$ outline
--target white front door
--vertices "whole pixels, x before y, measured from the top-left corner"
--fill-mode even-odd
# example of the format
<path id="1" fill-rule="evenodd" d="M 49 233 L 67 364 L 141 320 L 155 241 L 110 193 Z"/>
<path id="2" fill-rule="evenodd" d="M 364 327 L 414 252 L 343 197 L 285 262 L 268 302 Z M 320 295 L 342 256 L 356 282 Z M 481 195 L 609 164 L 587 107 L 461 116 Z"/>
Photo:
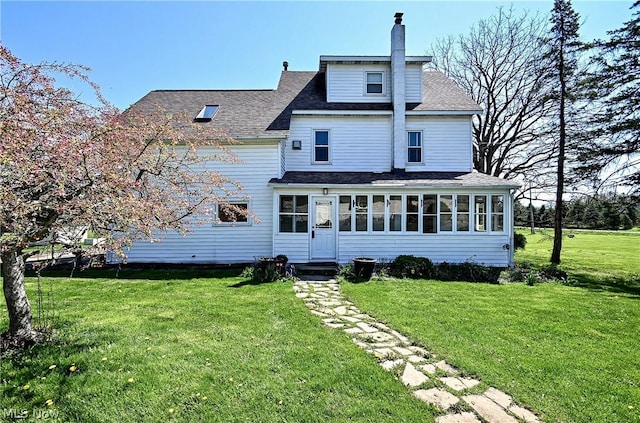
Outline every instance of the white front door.
<path id="1" fill-rule="evenodd" d="M 312 201 L 313 209 L 312 214 L 311 243 L 310 248 L 312 260 L 336 260 L 336 239 L 335 198 L 323 196 L 321 197 L 312 197 Z"/>

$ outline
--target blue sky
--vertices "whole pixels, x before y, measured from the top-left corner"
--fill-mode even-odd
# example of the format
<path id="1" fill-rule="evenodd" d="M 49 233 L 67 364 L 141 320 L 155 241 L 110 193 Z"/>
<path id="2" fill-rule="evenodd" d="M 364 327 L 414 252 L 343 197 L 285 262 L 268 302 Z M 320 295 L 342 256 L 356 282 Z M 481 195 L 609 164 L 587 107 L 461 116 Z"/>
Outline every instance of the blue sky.
<path id="1" fill-rule="evenodd" d="M 82 64 L 92 68 L 91 78 L 101 86 L 107 100 L 124 109 L 153 89 L 231 89 L 276 88 L 284 59 L 290 63 L 289 70 L 317 70 L 319 56 L 323 54 L 389 55 L 390 32 L 395 11 L 405 12 L 407 55 L 423 55 L 435 39 L 467 32 L 474 23 L 495 13 L 498 6 L 509 6 L 511 1 L 412 1 L 408 2 L 360 1 L 347 2 L 329 1 L 300 2 L 296 1 L 201 1 L 197 2 L 143 1 L 100 1 L 2 1 L 0 5 L 0 39 L 15 55 L 27 62 L 55 61 Z M 583 21 L 581 33 L 584 40 L 606 37 L 606 30 L 616 29 L 631 18 L 631 1 L 574 1 L 573 5 Z M 517 10 L 548 13 L 552 6 L 552 0 L 544 1 L 514 1 Z"/>

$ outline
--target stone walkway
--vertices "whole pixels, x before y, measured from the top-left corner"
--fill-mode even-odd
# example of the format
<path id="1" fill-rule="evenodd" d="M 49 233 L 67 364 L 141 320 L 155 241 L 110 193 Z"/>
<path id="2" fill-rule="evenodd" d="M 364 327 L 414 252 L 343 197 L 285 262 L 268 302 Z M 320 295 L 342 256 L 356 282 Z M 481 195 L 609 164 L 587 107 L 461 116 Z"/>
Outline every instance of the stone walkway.
<path id="1" fill-rule="evenodd" d="M 394 372 L 400 381 L 412 391 L 414 396 L 439 408 L 443 413 L 435 419 L 437 423 L 516 423 L 520 422 L 535 423 L 540 421 L 531 411 L 514 403 L 511 397 L 503 392 L 487 385 L 475 378 L 466 376 L 463 371 L 454 367 L 422 346 L 412 344 L 408 338 L 366 314 L 364 314 L 340 293 L 339 284 L 333 279 L 322 280 L 324 277 L 314 277 L 312 281 L 303 279 L 294 282 L 294 288 L 297 297 L 303 299 L 312 313 L 321 317 L 324 324 L 331 328 L 342 330 L 351 337 L 353 341 L 367 352 L 374 355 L 385 370 Z"/>

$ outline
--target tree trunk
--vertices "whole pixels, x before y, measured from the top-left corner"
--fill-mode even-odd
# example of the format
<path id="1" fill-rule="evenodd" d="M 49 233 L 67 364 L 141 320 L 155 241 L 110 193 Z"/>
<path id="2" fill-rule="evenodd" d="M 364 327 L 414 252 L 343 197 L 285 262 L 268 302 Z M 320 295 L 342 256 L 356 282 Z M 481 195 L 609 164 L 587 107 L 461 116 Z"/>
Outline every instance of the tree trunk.
<path id="1" fill-rule="evenodd" d="M 8 311 L 9 321 L 9 329 L 8 334 L 12 344 L 27 346 L 31 345 L 38 341 L 40 337 L 37 331 L 33 329 L 31 307 L 27 297 L 24 281 L 25 265 L 24 255 L 20 252 L 14 251 L 10 251 L 1 253 L 2 265 L 3 289 Z"/>
<path id="2" fill-rule="evenodd" d="M 566 140 L 565 101 L 567 97 L 564 63 L 564 53 L 562 49 L 560 52 L 559 71 L 561 89 L 560 94 L 559 125 L 559 149 L 557 171 L 557 181 L 556 200 L 554 230 L 554 239 L 552 252 L 550 260 L 551 264 L 560 264 L 561 258 L 562 242 L 563 210 L 564 176 L 564 168 Z"/>

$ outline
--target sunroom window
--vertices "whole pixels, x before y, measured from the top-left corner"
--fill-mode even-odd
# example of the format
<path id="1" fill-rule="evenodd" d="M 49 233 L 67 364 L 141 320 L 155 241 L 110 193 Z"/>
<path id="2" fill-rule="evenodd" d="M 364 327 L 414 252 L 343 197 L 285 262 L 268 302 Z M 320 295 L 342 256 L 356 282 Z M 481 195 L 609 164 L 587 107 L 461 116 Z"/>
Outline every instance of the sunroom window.
<path id="1" fill-rule="evenodd" d="M 491 195 L 491 230 L 496 232 L 500 232 L 504 231 L 504 195 Z"/>

